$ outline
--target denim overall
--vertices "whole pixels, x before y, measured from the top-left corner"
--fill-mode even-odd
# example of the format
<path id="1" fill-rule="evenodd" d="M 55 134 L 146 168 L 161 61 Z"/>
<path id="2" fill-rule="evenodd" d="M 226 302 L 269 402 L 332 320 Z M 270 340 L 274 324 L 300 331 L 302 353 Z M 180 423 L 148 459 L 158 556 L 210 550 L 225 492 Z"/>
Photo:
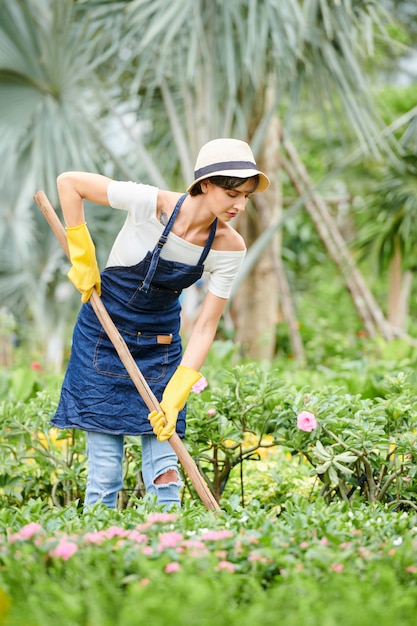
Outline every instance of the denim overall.
<path id="1" fill-rule="evenodd" d="M 207 241 L 196 266 L 161 259 L 160 254 L 187 193 L 180 198 L 160 238 L 152 252 L 148 251 L 144 259 L 134 266 L 106 268 L 101 275 L 102 301 L 127 345 L 139 368 L 156 397 L 160 401 L 166 385 L 181 361 L 182 351 L 180 332 L 180 316 L 181 306 L 179 300 L 182 290 L 195 283 L 201 277 L 204 270 L 204 262 L 209 252 L 215 235 L 217 219 L 213 224 Z M 148 419 L 149 410 L 142 399 L 91 306 L 89 302 L 82 306 L 74 331 L 71 355 L 62 388 L 59 404 L 51 423 L 58 428 L 76 428 L 87 431 L 121 435 L 145 435 L 153 432 Z M 185 433 L 185 408 L 178 415 L 177 432 L 182 438 Z"/>

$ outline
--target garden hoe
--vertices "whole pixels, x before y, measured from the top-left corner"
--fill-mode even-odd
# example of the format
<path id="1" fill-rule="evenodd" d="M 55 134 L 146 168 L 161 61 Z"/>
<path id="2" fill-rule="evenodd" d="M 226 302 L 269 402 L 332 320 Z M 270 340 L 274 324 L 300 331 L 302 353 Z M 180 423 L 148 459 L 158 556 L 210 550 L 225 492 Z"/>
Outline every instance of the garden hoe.
<path id="1" fill-rule="evenodd" d="M 150 412 L 154 410 L 160 412 L 161 408 L 158 401 L 146 381 L 132 356 L 125 342 L 118 331 L 95 289 L 94 288 L 90 301 L 97 316 L 117 352 L 131 379 L 147 406 Z M 171 445 L 200 498 L 208 510 L 220 510 L 220 507 L 203 479 L 194 461 L 176 432 L 168 441 Z M 34 199 L 61 245 L 68 259 L 69 253 L 66 232 L 54 209 L 43 191 L 39 191 L 34 195 Z"/>

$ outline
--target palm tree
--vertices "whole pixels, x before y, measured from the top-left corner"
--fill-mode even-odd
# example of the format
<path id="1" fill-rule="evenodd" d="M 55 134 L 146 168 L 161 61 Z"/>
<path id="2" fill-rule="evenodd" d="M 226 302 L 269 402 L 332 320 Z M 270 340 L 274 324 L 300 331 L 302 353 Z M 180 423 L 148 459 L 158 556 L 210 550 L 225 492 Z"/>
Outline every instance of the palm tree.
<path id="1" fill-rule="evenodd" d="M 192 179 L 192 165 L 197 149 L 204 141 L 217 136 L 231 135 L 245 139 L 252 144 L 260 166 L 269 173 L 273 183 L 263 197 L 255 198 L 254 207 L 237 225 L 250 247 L 272 225 L 280 221 L 282 212 L 279 153 L 282 133 L 288 138 L 291 133 L 291 121 L 307 99 L 310 106 L 314 100 L 326 119 L 331 116 L 349 136 L 353 129 L 361 148 L 378 152 L 375 139 L 378 133 L 378 123 L 369 97 L 369 87 L 360 63 L 372 50 L 373 30 L 383 31 L 383 19 L 376 3 L 363 1 L 263 0 L 216 2 L 212 0 L 171 0 L 168 6 L 165 0 L 133 0 L 126 7 L 128 25 L 121 49 L 128 62 L 120 64 L 120 76 L 128 70 L 131 74 L 131 93 L 140 96 L 139 120 L 146 120 L 149 126 L 144 141 L 150 143 L 155 134 L 160 140 L 153 150 L 159 160 L 174 144 L 179 157 L 179 171 L 173 171 L 183 182 Z M 297 342 L 297 332 L 284 269 L 280 260 L 280 237 L 274 233 L 236 296 L 233 311 L 236 322 L 238 339 L 252 357 L 271 359 L 275 349 L 274 335 L 280 296 L 287 294 L 283 309 L 293 334 L 293 342 Z M 302 357 L 302 349 L 298 340 L 298 356 Z"/>
<path id="2" fill-rule="evenodd" d="M 417 266 L 416 246 L 417 242 L 417 164 L 414 154 L 403 157 L 397 164 L 383 167 L 364 201 L 366 221 L 360 232 L 356 244 L 363 254 L 373 261 L 374 269 L 381 275 L 388 274 L 388 297 L 387 314 L 389 322 L 396 328 L 403 331 L 406 323 L 413 275 Z"/>
<path id="3" fill-rule="evenodd" d="M 43 229 L 41 249 L 36 248 L 41 226 L 27 192 L 18 203 L 24 179 L 34 191 L 42 186 L 55 202 L 55 176 L 64 169 L 92 169 L 135 179 L 144 176 L 151 184 L 184 186 L 192 177 L 193 162 L 200 144 L 216 136 L 236 136 L 250 141 L 261 167 L 269 173 L 274 184 L 237 226 L 244 234 L 250 248 L 263 232 L 281 221 L 280 146 L 282 132 L 288 139 L 294 119 L 305 103 L 323 111 L 324 119 L 332 117 L 348 135 L 353 130 L 361 148 L 375 151 L 378 127 L 360 61 L 372 50 L 373 31 L 384 32 L 379 3 L 357 0 L 227 0 L 138 0 L 126 1 L 74 0 L 2 0 L 0 7 L 0 154 L 7 154 L 8 167 L 0 172 L 0 192 L 9 187 L 9 207 L 14 220 L 18 206 L 22 218 L 15 232 L 32 258 L 42 259 L 42 252 L 55 246 Z M 284 268 L 280 257 L 280 240 L 276 227 L 253 269 L 236 296 L 233 311 L 239 339 L 253 357 L 269 359 L 274 355 L 274 336 L 280 293 L 287 295 L 283 308 L 293 333 L 293 341 L 300 346 Z M 15 267 L 0 271 L 0 298 L 12 291 L 10 283 L 27 270 L 20 290 L 21 302 L 27 301 L 33 311 L 44 307 L 32 303 L 40 294 L 54 304 L 59 278 L 63 279 L 62 257 L 55 254 L 56 264 L 44 274 L 22 254 Z M 5 227 L 1 232 L 5 259 L 13 259 L 10 234 Z M 46 276 L 48 288 L 28 290 L 28 285 L 37 285 L 40 276 Z M 97 232 L 108 230 L 105 218 L 97 224 Z"/>
<path id="4" fill-rule="evenodd" d="M 36 338 L 47 345 L 47 357 L 58 369 L 62 363 L 64 330 L 68 320 L 74 316 L 79 300 L 73 289 L 63 284 L 68 266 L 57 243 L 34 206 L 32 195 L 41 187 L 56 205 L 57 200 L 55 180 L 58 173 L 67 169 L 101 170 L 108 161 L 117 165 L 118 161 L 104 141 L 104 130 L 99 123 L 106 94 L 96 70 L 113 52 L 110 48 L 103 53 L 101 40 L 95 39 L 95 23 L 79 21 L 71 0 L 36 2 L 32 0 L 2 0 L 0 5 L 0 159 L 2 166 L 0 173 L 1 220 L 0 225 L 0 300 L 20 321 L 20 335 L 27 338 Z M 101 235 L 106 227 L 101 219 L 98 230 Z"/>

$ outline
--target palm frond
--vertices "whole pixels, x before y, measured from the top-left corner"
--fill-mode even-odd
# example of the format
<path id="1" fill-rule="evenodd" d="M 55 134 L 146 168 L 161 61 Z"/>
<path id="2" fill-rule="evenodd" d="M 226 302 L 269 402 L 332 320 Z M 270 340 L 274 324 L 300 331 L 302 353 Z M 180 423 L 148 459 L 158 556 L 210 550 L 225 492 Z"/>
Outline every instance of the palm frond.
<path id="1" fill-rule="evenodd" d="M 356 246 L 363 257 L 373 258 L 376 271 L 387 268 L 397 247 L 401 250 L 403 263 L 413 267 L 417 266 L 417 163 L 414 155 L 410 155 L 401 162 L 399 167 L 385 169 L 374 183 L 374 189 L 365 201 L 366 222 L 363 226 L 355 242 Z"/>

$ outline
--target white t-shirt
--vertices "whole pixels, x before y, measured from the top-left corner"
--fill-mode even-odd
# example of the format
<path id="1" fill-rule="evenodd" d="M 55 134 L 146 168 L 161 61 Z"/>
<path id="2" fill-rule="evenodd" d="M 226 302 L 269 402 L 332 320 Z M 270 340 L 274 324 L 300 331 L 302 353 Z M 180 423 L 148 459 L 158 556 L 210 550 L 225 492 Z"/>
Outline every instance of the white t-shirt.
<path id="1" fill-rule="evenodd" d="M 111 207 L 128 211 L 127 218 L 114 243 L 106 267 L 117 266 L 132 266 L 142 260 L 148 251 L 153 249 L 165 227 L 158 220 L 156 216 L 156 209 L 158 188 L 148 185 L 131 182 L 112 181 L 108 188 L 108 199 Z M 204 263 L 204 268 L 208 275 L 208 290 L 213 294 L 222 298 L 229 298 L 233 281 L 245 256 L 245 251 L 220 251 L 211 249 Z M 197 264 L 201 255 L 203 248 L 184 240 L 171 232 L 161 252 L 161 258 L 193 265 Z"/>

